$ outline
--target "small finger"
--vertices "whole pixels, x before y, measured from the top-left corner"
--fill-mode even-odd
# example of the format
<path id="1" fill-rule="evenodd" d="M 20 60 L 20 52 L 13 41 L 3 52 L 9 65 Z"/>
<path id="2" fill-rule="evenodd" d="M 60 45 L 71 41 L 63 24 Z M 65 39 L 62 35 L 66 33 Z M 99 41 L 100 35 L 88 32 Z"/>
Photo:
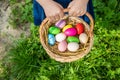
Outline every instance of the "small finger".
<path id="1" fill-rule="evenodd" d="M 52 16 L 51 19 L 53 23 L 56 21 L 56 17 L 54 16 Z"/>
<path id="2" fill-rule="evenodd" d="M 80 15 L 80 11 L 77 11 L 75 16 L 78 17 Z"/>
<path id="3" fill-rule="evenodd" d="M 74 12 L 70 10 L 69 13 L 70 16 L 73 16 Z"/>
<path id="4" fill-rule="evenodd" d="M 75 12 L 71 15 L 75 17 L 77 16 L 77 13 Z"/>
<path id="5" fill-rule="evenodd" d="M 55 21 L 57 21 L 61 18 L 60 17 L 59 14 L 55 15 Z"/>
<path id="6" fill-rule="evenodd" d="M 80 16 L 80 13 L 78 13 L 77 16 Z"/>
<path id="7" fill-rule="evenodd" d="M 85 15 L 86 11 L 83 11 L 82 16 Z"/>
<path id="8" fill-rule="evenodd" d="M 54 22 L 54 16 L 50 16 L 49 19 L 50 22 Z"/>
<path id="9" fill-rule="evenodd" d="M 59 15 L 59 19 L 62 18 L 63 18 L 64 14 L 64 12 L 62 10 Z"/>
<path id="10" fill-rule="evenodd" d="M 47 17 L 49 21 L 50 22 L 51 22 L 51 18 L 49 17 Z"/>
<path id="11" fill-rule="evenodd" d="M 79 16 L 82 16 L 83 11 L 82 10 L 79 12 Z"/>
<path id="12" fill-rule="evenodd" d="M 81 13 L 81 16 L 85 15 L 83 14 L 85 13 Z"/>

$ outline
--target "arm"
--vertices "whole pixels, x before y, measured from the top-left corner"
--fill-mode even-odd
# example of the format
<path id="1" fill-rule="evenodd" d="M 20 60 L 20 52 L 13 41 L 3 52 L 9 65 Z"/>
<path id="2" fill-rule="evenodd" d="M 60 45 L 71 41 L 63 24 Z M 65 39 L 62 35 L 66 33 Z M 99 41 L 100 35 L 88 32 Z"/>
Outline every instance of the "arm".
<path id="1" fill-rule="evenodd" d="M 74 0 L 69 4 L 68 8 L 71 9 L 69 11 L 69 15 L 74 16 L 82 16 L 86 13 L 87 9 L 87 5 L 89 0 Z"/>
<path id="2" fill-rule="evenodd" d="M 43 8 L 45 12 L 47 19 L 48 17 L 50 21 L 53 22 L 56 20 L 58 20 L 64 16 L 63 9 L 63 7 L 59 4 L 52 0 L 37 0 L 37 1 Z"/>

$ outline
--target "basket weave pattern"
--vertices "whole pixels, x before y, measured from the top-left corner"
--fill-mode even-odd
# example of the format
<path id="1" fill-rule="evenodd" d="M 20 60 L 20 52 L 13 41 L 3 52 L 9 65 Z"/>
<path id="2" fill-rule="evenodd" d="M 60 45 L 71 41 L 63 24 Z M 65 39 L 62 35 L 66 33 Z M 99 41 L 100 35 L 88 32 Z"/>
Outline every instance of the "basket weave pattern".
<path id="1" fill-rule="evenodd" d="M 93 43 L 93 29 L 94 23 L 93 19 L 89 13 L 86 13 L 86 17 L 87 15 L 90 20 L 90 25 L 89 25 L 83 20 L 79 18 L 75 17 L 66 16 L 62 19 L 65 19 L 67 22 L 67 24 L 70 24 L 74 26 L 75 24 L 79 23 L 83 23 L 85 27 L 85 32 L 88 36 L 88 41 L 87 43 L 83 45 L 84 44 L 79 44 L 80 47 L 79 48 L 76 52 L 71 52 L 67 50 L 64 52 L 60 52 L 58 49 L 58 43 L 56 42 L 54 46 L 50 46 L 48 43 L 48 30 L 51 25 L 53 25 L 53 23 L 50 23 L 48 19 L 46 18 L 42 23 L 40 26 L 39 30 L 40 36 L 40 41 L 43 47 L 46 51 L 49 56 L 57 61 L 64 62 L 71 62 L 79 59 L 83 57 L 88 54 L 92 47 Z"/>

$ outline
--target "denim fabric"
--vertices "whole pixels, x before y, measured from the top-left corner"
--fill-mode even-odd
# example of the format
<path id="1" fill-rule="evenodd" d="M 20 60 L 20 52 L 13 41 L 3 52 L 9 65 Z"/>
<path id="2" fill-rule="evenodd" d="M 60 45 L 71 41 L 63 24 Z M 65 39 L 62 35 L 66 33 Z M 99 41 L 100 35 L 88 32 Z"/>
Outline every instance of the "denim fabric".
<path id="1" fill-rule="evenodd" d="M 33 12 L 34 20 L 34 24 L 38 26 L 38 25 L 42 24 L 41 23 L 44 19 L 45 18 L 46 18 L 43 8 L 41 6 L 38 2 L 35 1 L 37 0 L 33 0 Z M 94 14 L 93 9 L 92 0 L 89 0 L 87 8 L 87 10 L 92 16 L 94 19 Z M 68 8 L 67 7 L 71 1 L 72 0 L 54 0 L 63 6 L 64 8 Z M 83 15 L 85 16 L 79 17 L 83 19 L 88 23 L 90 22 L 87 16 Z"/>

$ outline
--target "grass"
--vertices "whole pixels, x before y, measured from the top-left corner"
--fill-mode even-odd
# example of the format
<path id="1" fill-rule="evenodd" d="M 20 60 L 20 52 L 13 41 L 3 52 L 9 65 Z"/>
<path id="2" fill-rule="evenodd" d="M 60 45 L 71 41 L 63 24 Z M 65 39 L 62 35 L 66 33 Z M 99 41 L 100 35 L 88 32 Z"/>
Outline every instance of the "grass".
<path id="1" fill-rule="evenodd" d="M 103 4 L 102 0 L 93 0 L 95 5 L 94 6 L 95 10 L 96 18 L 94 29 L 94 45 L 91 51 L 88 55 L 81 59 L 77 61 L 69 63 L 63 63 L 57 62 L 48 56 L 40 43 L 39 39 L 39 35 L 38 31 L 39 27 L 34 26 L 32 22 L 30 27 L 31 33 L 31 34 L 28 38 L 24 38 L 24 36 L 19 40 L 15 41 L 15 42 L 5 59 L 3 61 L 0 67 L 2 67 L 4 71 L 3 72 L 2 76 L 0 76 L 6 80 L 120 80 L 120 32 L 120 27 L 119 23 L 120 19 L 120 11 L 119 13 L 120 6 L 115 3 L 110 3 L 116 5 L 115 10 L 111 8 L 104 2 Z M 107 10 L 111 12 L 103 12 L 107 9 Z M 115 0 L 113 1 L 118 1 L 116 0 Z M 116 9 L 117 6 L 118 9 Z"/>
<path id="2" fill-rule="evenodd" d="M 10 57 L 9 63 L 12 63 L 10 67 L 9 67 L 11 72 L 8 77 L 8 79 L 11 78 L 11 80 L 17 79 L 18 80 L 92 80 L 103 79 L 110 80 L 115 79 L 119 80 L 120 78 L 120 58 L 120 49 L 119 51 L 120 45 L 120 40 L 119 42 L 120 34 L 119 36 L 120 32 L 119 30 L 110 30 L 100 27 L 102 28 L 97 29 L 97 23 L 94 30 L 97 30 L 94 32 L 96 32 L 94 36 L 94 45 L 91 52 L 84 58 L 80 60 L 70 63 L 60 63 L 55 61 L 51 59 L 50 58 L 46 53 L 39 42 L 39 39 L 38 28 L 36 27 L 32 24 L 31 27 L 31 35 L 29 38 L 25 39 L 18 40 L 16 43 L 16 46 L 13 46 L 13 47 L 9 53 L 9 57 Z M 103 35 L 104 33 L 105 35 L 105 36 Z"/>

